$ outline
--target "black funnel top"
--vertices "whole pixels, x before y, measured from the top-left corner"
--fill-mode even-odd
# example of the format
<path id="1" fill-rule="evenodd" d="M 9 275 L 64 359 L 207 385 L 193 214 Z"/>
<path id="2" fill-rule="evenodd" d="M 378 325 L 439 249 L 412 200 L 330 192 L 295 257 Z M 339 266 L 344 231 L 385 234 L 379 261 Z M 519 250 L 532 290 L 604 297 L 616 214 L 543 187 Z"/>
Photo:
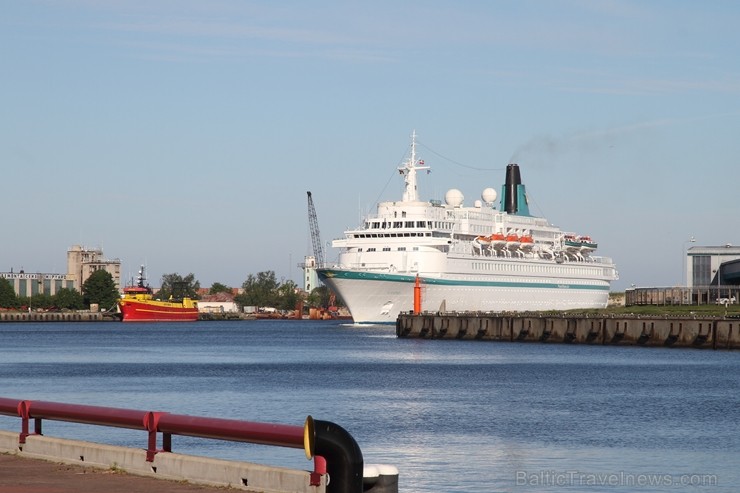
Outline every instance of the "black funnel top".
<path id="1" fill-rule="evenodd" d="M 518 210 L 518 206 L 517 193 L 518 187 L 521 183 L 521 179 L 518 164 L 508 164 L 506 170 L 505 193 L 505 211 L 510 214 L 515 214 Z"/>

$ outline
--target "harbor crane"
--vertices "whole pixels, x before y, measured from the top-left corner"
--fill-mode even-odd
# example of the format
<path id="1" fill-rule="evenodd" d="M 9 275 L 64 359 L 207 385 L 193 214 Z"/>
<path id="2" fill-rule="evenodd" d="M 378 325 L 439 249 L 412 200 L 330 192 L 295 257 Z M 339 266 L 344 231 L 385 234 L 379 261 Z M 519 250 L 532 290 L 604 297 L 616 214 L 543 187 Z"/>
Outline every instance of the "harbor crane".
<path id="1" fill-rule="evenodd" d="M 314 206 L 311 192 L 307 190 L 308 210 L 309 224 L 315 262 L 315 267 L 322 267 L 324 263 L 324 255 L 320 235 L 316 211 Z M 329 290 L 329 311 L 336 311 L 335 302 L 336 304 L 336 296 L 333 291 Z"/>
<path id="2" fill-rule="evenodd" d="M 318 223 L 317 216 L 313 202 L 311 192 L 307 190 L 308 204 L 308 214 L 311 238 L 312 239 L 313 251 L 317 266 L 322 266 L 324 262 L 323 248 L 322 247 Z"/>

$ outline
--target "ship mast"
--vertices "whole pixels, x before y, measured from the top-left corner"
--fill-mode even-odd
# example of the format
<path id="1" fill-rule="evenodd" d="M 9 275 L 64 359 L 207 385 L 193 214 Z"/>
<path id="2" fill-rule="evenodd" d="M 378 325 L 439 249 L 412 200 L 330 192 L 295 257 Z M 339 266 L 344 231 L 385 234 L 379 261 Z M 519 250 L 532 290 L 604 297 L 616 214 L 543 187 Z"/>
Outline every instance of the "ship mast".
<path id="1" fill-rule="evenodd" d="M 414 202 L 418 201 L 417 184 L 417 177 L 416 175 L 418 170 L 429 170 L 430 167 L 424 165 L 424 160 L 416 160 L 416 134 L 414 129 L 412 134 L 411 153 L 410 157 L 402 166 L 398 168 L 400 174 L 405 175 L 405 187 L 402 202 Z"/>

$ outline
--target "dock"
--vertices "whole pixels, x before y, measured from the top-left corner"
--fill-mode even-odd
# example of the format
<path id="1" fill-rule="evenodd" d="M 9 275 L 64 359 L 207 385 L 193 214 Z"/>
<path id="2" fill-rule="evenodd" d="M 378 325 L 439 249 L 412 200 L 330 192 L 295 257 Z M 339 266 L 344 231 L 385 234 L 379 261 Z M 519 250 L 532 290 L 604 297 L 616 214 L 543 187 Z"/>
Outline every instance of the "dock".
<path id="1" fill-rule="evenodd" d="M 130 474 L 110 468 L 106 469 L 89 466 L 66 464 L 59 461 L 28 458 L 14 453 L 0 453 L 0 491 L 10 493 L 98 493 L 104 491 L 108 493 L 150 493 L 155 491 L 159 493 L 216 493 L 225 491 L 223 486 L 209 486 L 177 480 L 167 480 Z"/>
<path id="2" fill-rule="evenodd" d="M 0 397 L 0 415 L 19 418 L 20 433 L 0 430 L 0 491 L 24 493 L 65 493 L 73 491 L 198 491 L 189 489 L 167 489 L 166 485 L 187 483 L 259 493 L 398 493 L 398 471 L 394 466 L 381 465 L 365 466 L 360 447 L 349 432 L 337 424 L 307 416 L 303 426 L 184 415 L 158 411 L 151 411 Z M 312 470 L 300 470 L 252 463 L 194 456 L 173 452 L 173 435 L 300 449 L 313 464 Z M 44 421 L 62 421 L 95 426 L 125 428 L 140 431 L 145 448 L 134 448 L 47 436 L 43 432 Z M 105 471 L 111 474 L 128 473 L 157 481 L 168 480 L 161 488 L 150 482 L 134 489 L 135 482 L 115 479 L 122 489 L 102 487 Z M 64 487 L 57 487 L 54 477 L 59 477 Z M 54 461 L 58 465 L 51 467 L 45 461 Z M 93 479 L 85 480 L 81 476 L 88 475 Z M 35 463 L 24 461 L 41 458 Z M 76 471 L 73 476 L 68 473 L 69 469 Z"/>
<path id="3" fill-rule="evenodd" d="M 495 341 L 504 342 L 527 342 L 656 347 L 719 349 L 740 349 L 740 319 L 718 317 L 621 315 L 601 317 L 590 315 L 520 313 L 486 313 L 476 312 L 450 313 L 400 313 L 396 322 L 396 335 L 400 338 Z"/>
<path id="4" fill-rule="evenodd" d="M 0 311 L 0 322 L 90 322 L 113 321 L 118 319 L 108 314 L 102 312 L 82 311 L 47 312 L 32 311 L 28 312 L 12 311 Z"/>

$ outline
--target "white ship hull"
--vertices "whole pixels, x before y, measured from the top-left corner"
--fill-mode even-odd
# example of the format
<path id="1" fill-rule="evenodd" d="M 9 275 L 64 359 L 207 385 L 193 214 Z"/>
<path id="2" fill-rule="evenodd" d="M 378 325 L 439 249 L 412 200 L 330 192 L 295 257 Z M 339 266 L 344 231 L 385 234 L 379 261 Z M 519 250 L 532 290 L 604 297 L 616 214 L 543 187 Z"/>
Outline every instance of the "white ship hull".
<path id="1" fill-rule="evenodd" d="M 610 282 L 618 278 L 616 268 L 610 258 L 591 256 L 597 245 L 586 236 L 578 237 L 530 214 L 524 185 L 520 181 L 518 165 L 507 165 L 506 184 L 502 188 L 501 209 L 492 206 L 497 193 L 488 187 L 473 207 L 464 207 L 462 193 L 452 188 L 446 193 L 444 206 L 440 201 L 420 201 L 417 194 L 417 171 L 429 169 L 415 155 L 415 145 L 412 140 L 411 157 L 399 170 L 406 182 L 403 200 L 379 203 L 377 214 L 366 217 L 361 226 L 345 232 L 345 238 L 334 240 L 332 245 L 341 249 L 337 262 L 317 269 L 320 279 L 343 300 L 356 323 L 394 323 L 400 312 L 414 310 L 414 285 L 417 275 L 421 282 L 421 311 L 478 311 L 483 312 L 532 311 L 605 308 L 608 302 Z M 572 242 L 580 238 L 576 249 Z"/>
<path id="2" fill-rule="evenodd" d="M 449 276 L 442 278 L 421 278 L 421 310 L 434 312 L 443 311 L 452 312 L 475 311 L 487 312 L 565 310 L 580 308 L 606 308 L 609 295 L 609 283 L 605 281 L 590 281 L 574 279 L 533 279 L 511 278 L 487 279 L 468 276 L 456 278 Z M 325 283 L 343 299 L 356 323 L 395 323 L 399 313 L 413 310 L 413 292 L 416 276 L 412 275 L 385 274 L 335 269 L 323 269 L 318 272 Z"/>

